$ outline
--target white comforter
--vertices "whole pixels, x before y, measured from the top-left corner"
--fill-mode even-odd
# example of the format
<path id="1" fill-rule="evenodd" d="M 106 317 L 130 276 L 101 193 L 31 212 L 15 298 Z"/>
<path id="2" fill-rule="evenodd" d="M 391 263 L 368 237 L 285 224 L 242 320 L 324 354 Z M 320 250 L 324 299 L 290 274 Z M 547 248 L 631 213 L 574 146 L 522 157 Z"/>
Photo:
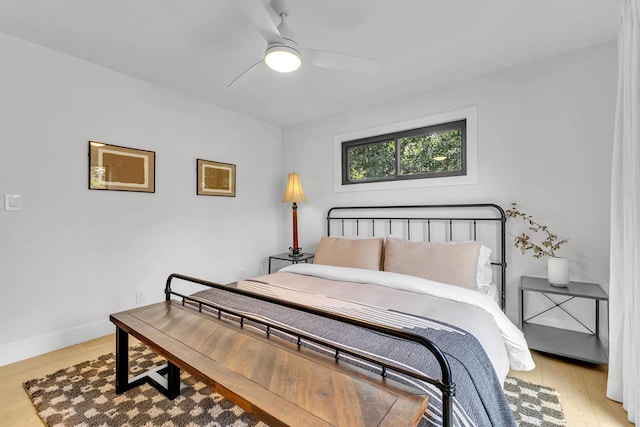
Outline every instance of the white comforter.
<path id="1" fill-rule="evenodd" d="M 503 340 L 511 369 L 518 370 L 534 370 L 535 365 L 523 334 L 506 316 L 491 297 L 471 290 L 410 276 L 389 272 L 309 264 L 296 264 L 284 268 L 279 271 L 308 275 L 333 280 L 361 283 L 368 283 L 436 297 L 467 304 L 480 308 L 492 316 Z"/>

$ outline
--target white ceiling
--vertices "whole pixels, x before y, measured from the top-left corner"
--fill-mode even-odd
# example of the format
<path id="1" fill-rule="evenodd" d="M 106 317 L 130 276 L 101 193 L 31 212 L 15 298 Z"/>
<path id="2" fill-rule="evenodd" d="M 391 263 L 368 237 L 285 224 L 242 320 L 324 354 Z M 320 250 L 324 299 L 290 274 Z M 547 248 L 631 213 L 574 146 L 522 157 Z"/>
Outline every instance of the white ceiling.
<path id="1" fill-rule="evenodd" d="M 302 47 L 346 53 L 379 60 L 381 67 L 376 74 L 359 74 L 308 66 L 290 74 L 279 74 L 260 64 L 227 89 L 227 83 L 263 56 L 266 43 L 244 15 L 234 0 L 0 0 L 0 31 L 265 121 L 287 125 L 389 99 L 474 76 L 616 39 L 621 6 L 616 0 L 292 0 L 288 22 Z"/>

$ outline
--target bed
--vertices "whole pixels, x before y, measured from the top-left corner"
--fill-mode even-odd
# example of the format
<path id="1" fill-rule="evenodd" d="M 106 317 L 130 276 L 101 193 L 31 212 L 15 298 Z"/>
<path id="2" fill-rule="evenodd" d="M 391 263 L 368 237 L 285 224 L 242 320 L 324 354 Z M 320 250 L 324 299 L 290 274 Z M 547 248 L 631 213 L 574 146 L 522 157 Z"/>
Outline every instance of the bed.
<path id="1" fill-rule="evenodd" d="M 535 367 L 522 333 L 505 317 L 505 218 L 503 210 L 495 204 L 467 204 L 463 205 L 436 205 L 337 207 L 329 210 L 327 216 L 327 235 L 321 238 L 313 264 L 293 264 L 275 273 L 223 285 L 179 275 L 169 276 L 166 288 L 167 299 L 175 298 L 202 311 L 264 331 L 269 336 L 275 336 L 332 356 L 339 363 L 352 364 L 426 391 L 430 395 L 429 406 L 419 425 L 516 425 L 501 385 L 510 369 L 529 370 Z M 175 279 L 207 285 L 209 289 L 193 293 L 180 293 L 172 283 Z"/>

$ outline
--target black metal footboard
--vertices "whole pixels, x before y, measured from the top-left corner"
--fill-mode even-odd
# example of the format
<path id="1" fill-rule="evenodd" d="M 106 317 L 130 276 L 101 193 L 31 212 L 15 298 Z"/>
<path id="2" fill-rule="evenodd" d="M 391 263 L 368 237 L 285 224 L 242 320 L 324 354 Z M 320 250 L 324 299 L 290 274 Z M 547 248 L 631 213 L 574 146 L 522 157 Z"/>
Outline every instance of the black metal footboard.
<path id="1" fill-rule="evenodd" d="M 165 297 L 168 302 L 174 296 L 180 298 L 183 304 L 188 303 L 196 306 L 200 312 L 204 307 L 217 313 L 219 319 L 223 313 L 238 318 L 241 325 L 247 320 L 265 327 L 267 336 L 274 330 L 295 337 L 299 346 L 304 340 L 334 350 L 336 360 L 343 353 L 380 367 L 382 376 L 386 376 L 388 369 L 436 386 L 442 392 L 443 408 L 443 425 L 447 427 L 452 426 L 453 399 L 455 395 L 456 387 L 452 378 L 450 366 L 443 352 L 430 340 L 417 334 L 400 329 L 388 327 L 359 319 L 271 297 L 208 281 L 174 273 L 168 277 L 165 289 Z M 373 331 L 420 344 L 425 347 L 435 357 L 439 364 L 441 372 L 441 379 L 435 379 L 370 355 L 338 344 L 325 341 L 317 337 L 291 330 L 256 317 L 218 306 L 214 302 L 177 292 L 170 287 L 174 278 L 242 295 L 331 319 L 357 326 Z"/>

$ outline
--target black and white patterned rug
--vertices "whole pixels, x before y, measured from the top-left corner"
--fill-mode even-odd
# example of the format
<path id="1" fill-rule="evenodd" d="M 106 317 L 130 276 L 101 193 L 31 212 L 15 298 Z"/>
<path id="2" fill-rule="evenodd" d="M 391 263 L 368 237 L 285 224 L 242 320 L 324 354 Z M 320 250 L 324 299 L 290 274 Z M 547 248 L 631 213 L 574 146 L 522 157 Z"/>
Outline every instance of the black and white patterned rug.
<path id="1" fill-rule="evenodd" d="M 28 381 L 24 386 L 40 417 L 47 426 L 91 426 L 198 427 L 231 426 L 236 427 L 267 426 L 183 371 L 181 378 L 181 395 L 172 401 L 147 384 L 132 389 L 120 395 L 116 395 L 114 378 L 115 358 L 113 352 L 97 359 L 81 363 L 46 376 Z M 519 425 L 523 427 L 538 426 L 566 426 L 560 405 L 557 391 L 525 381 L 508 377 L 505 386 L 505 393 Z M 141 344 L 130 349 L 130 372 L 133 377 L 165 361 Z"/>
<path id="2" fill-rule="evenodd" d="M 534 426 L 539 427 L 566 426 L 566 424 L 560 403 L 558 390 L 511 377 L 507 377 L 504 386 L 504 390 L 518 425 L 522 427 L 530 427 Z"/>

